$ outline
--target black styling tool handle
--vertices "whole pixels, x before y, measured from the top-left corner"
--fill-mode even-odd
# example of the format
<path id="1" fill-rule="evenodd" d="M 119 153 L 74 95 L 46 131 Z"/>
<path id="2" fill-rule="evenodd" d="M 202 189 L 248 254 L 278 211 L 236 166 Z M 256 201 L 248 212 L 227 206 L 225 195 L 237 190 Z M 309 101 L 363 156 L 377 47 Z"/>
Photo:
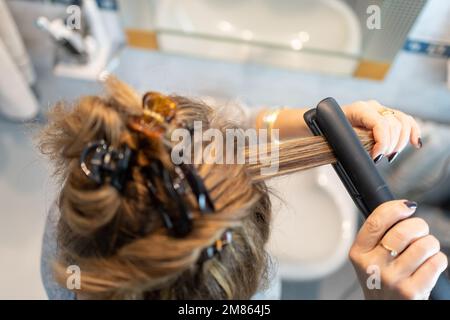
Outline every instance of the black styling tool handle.
<path id="1" fill-rule="evenodd" d="M 314 135 L 320 135 L 324 136 L 333 150 L 338 161 L 333 166 L 344 185 L 355 203 L 362 213 L 367 218 L 373 210 L 381 204 L 388 201 L 394 200 L 395 198 L 386 183 L 377 170 L 373 161 L 365 150 L 356 134 L 339 105 L 333 98 L 326 98 L 319 103 L 317 107 L 308 111 L 304 115 L 304 120 Z M 443 273 L 439 278 L 437 283 L 430 296 L 433 300 L 450 300 L 450 281 Z"/>

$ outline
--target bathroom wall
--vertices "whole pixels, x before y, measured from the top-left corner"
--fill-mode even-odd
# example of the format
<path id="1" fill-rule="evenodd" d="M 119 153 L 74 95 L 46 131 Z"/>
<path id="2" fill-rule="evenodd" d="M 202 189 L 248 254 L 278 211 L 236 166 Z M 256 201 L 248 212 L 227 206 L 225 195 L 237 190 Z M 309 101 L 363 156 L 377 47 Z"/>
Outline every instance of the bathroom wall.
<path id="1" fill-rule="evenodd" d="M 429 0 L 424 10 L 418 19 L 410 34 L 410 38 L 432 41 L 435 41 L 443 43 L 450 44 L 450 6 L 449 1 L 443 0 Z"/>
<path id="2" fill-rule="evenodd" d="M 175 56 L 152 52 L 129 49 L 123 52 L 122 63 L 117 72 L 122 77 L 131 82 L 141 90 L 152 89 L 196 95 L 208 95 L 223 99 L 233 99 L 237 98 L 250 105 L 268 105 L 313 106 L 326 96 L 333 96 L 342 104 L 365 99 L 376 99 L 385 104 L 425 118 L 450 123 L 450 92 L 446 86 L 446 59 L 425 56 L 404 52 L 400 53 L 386 79 L 381 82 L 284 70 L 249 64 L 245 65 Z"/>
<path id="3" fill-rule="evenodd" d="M 377 99 L 386 105 L 398 108 L 422 117 L 450 123 L 450 91 L 446 87 L 446 58 L 404 51 L 399 53 L 386 79 L 382 82 L 296 71 L 292 71 L 252 64 L 236 64 L 219 61 L 191 58 L 144 50 L 138 50 L 127 48 L 121 54 L 121 63 L 116 71 L 121 77 L 137 86 L 141 90 L 151 89 L 185 93 L 195 95 L 208 95 L 225 100 L 238 98 L 250 105 L 271 105 L 312 106 L 326 96 L 333 96 L 342 104 L 361 99 Z M 51 45 L 46 49 L 35 45 L 48 42 L 44 35 L 34 28 L 31 16 L 35 10 L 30 10 L 32 6 L 39 7 L 40 4 L 16 0 L 8 2 L 19 20 L 24 18 L 20 13 L 27 11 L 26 19 L 19 24 L 28 43 L 34 45 L 35 52 L 39 52 L 42 59 L 35 61 L 36 66 L 43 76 L 48 73 L 41 65 L 48 69 L 52 53 Z M 46 107 L 50 101 L 46 101 L 46 93 L 51 85 L 47 81 L 42 90 L 43 103 Z M 49 77 L 48 81 L 54 81 L 56 86 L 67 92 L 60 80 Z M 92 89 L 87 83 L 78 82 L 80 87 Z M 430 26 L 438 19 L 421 22 Z M 436 2 L 445 2 L 441 0 L 430 0 Z M 48 96 L 48 100 L 52 99 L 53 94 Z M 47 50 L 46 55 L 41 55 Z"/>
<path id="4" fill-rule="evenodd" d="M 405 45 L 405 50 L 424 55 L 429 55 L 442 58 L 447 59 L 447 85 L 450 91 L 450 6 L 450 2 L 442 0 L 429 0 L 428 4 L 416 23 L 409 36 L 409 40 Z"/>

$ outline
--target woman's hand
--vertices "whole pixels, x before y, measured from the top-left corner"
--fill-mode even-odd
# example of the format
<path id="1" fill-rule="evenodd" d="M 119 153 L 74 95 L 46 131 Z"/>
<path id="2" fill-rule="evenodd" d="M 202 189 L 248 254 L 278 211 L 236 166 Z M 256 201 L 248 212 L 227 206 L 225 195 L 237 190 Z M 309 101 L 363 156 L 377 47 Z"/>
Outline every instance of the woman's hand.
<path id="1" fill-rule="evenodd" d="M 347 105 L 342 108 L 352 126 L 373 131 L 375 144 L 371 152 L 371 155 L 375 162 L 379 162 L 385 155 L 390 162 L 394 161 L 399 152 L 402 151 L 409 142 L 419 149 L 422 145 L 420 129 L 414 118 L 398 110 L 386 108 L 377 101 L 372 100 L 370 101 L 360 101 Z M 272 127 L 278 129 L 280 139 L 287 139 L 291 138 L 311 135 L 309 128 L 303 120 L 303 114 L 309 109 L 295 109 L 287 108 L 278 111 L 275 117 L 269 117 L 273 120 Z M 264 110 L 257 115 L 255 124 L 256 128 L 267 128 L 263 120 L 265 116 L 273 110 Z"/>
<path id="2" fill-rule="evenodd" d="M 394 161 L 399 152 L 405 148 L 409 140 L 415 147 L 420 148 L 422 145 L 420 128 L 412 116 L 406 114 L 398 110 L 390 109 L 383 106 L 377 101 L 372 100 L 370 101 L 360 101 L 347 105 L 342 108 L 353 127 L 358 127 L 371 130 L 373 133 L 375 144 L 372 150 L 371 154 L 375 162 L 379 162 L 385 155 L 390 162 Z"/>
<path id="3" fill-rule="evenodd" d="M 447 267 L 448 263 L 446 255 L 441 252 L 439 241 L 433 236 L 429 234 L 429 228 L 426 222 L 419 218 L 410 218 L 418 205 L 414 202 L 402 200 L 395 200 L 380 205 L 367 219 L 358 234 L 349 254 L 359 279 L 365 295 L 366 299 L 427 299 L 439 276 Z"/>

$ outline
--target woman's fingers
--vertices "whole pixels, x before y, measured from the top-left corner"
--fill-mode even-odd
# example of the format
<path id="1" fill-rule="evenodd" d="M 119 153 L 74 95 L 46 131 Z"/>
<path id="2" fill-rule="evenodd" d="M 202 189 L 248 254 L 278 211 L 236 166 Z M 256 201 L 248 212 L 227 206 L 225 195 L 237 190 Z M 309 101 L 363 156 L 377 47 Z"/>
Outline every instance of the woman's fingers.
<path id="1" fill-rule="evenodd" d="M 383 115 L 382 112 L 387 109 L 377 101 L 372 100 L 367 102 L 370 108 L 374 109 L 379 116 L 381 118 L 376 121 L 382 122 L 386 123 L 382 125 L 386 128 L 385 129 L 384 135 L 389 138 L 387 140 L 387 145 L 384 146 L 383 152 L 387 157 L 389 162 L 392 162 L 401 150 L 399 147 L 399 144 L 403 129 L 403 124 L 397 116 L 397 114 L 401 112 L 392 110 L 392 114 Z M 407 123 L 410 128 L 409 121 L 405 121 Z"/>
<path id="2" fill-rule="evenodd" d="M 385 117 L 388 121 L 390 133 L 390 139 L 388 147 L 386 151 L 386 153 L 389 162 L 392 162 L 400 150 L 396 149 L 399 141 L 402 130 L 402 125 L 395 115 L 390 115 Z"/>
<path id="3" fill-rule="evenodd" d="M 436 254 L 440 251 L 440 243 L 435 237 L 431 235 L 427 235 L 411 243 L 409 247 L 392 262 L 392 267 L 395 271 L 395 273 L 400 277 L 407 277 L 414 273 L 425 261 Z"/>
<path id="4" fill-rule="evenodd" d="M 373 130 L 373 132 L 375 143 L 372 152 L 373 158 L 379 161 L 382 157 L 378 155 L 386 156 L 391 154 L 395 146 L 395 141 L 398 139 L 400 130 L 401 129 L 400 125 L 393 116 L 384 116 L 379 112 L 382 111 L 384 107 L 378 102 L 374 100 L 370 100 L 365 103 L 367 110 L 362 116 L 367 119 L 362 123 L 370 123 L 373 128 L 366 127 Z"/>
<path id="5" fill-rule="evenodd" d="M 390 228 L 398 222 L 410 216 L 414 213 L 417 206 L 414 202 L 402 200 L 395 200 L 393 201 L 385 202 L 375 209 L 365 222 L 359 232 L 355 240 L 353 250 L 360 252 L 366 252 L 370 251 L 377 246 L 384 235 Z"/>
<path id="6" fill-rule="evenodd" d="M 394 161 L 397 155 L 405 148 L 409 141 L 419 149 L 422 143 L 420 137 L 421 133 L 418 124 L 411 116 L 407 115 L 400 111 L 388 109 L 375 100 L 369 101 L 360 101 L 344 107 L 344 111 L 354 127 L 361 127 L 372 131 L 374 137 L 375 143 L 371 153 L 372 158 L 377 162 L 380 161 L 383 156 L 387 156 L 389 162 Z"/>
<path id="7" fill-rule="evenodd" d="M 446 256 L 441 253 L 439 241 L 435 237 L 430 235 L 428 225 L 422 218 L 409 218 L 415 211 L 418 205 L 414 202 L 402 200 L 397 200 L 384 203 L 375 209 L 363 225 L 350 251 L 349 256 L 357 273 L 365 294 L 366 298 L 383 299 L 389 298 L 402 299 L 427 299 L 439 276 L 447 268 L 448 262 Z M 374 275 L 369 273 L 368 268 L 373 266 L 381 270 L 381 286 L 375 289 L 368 286 L 368 279 Z"/>
<path id="8" fill-rule="evenodd" d="M 401 127 L 400 134 L 396 145 L 393 152 L 394 155 L 391 157 L 390 162 L 394 161 L 397 154 L 401 152 L 407 145 L 411 138 L 412 125 L 410 121 L 409 116 L 405 115 L 403 112 L 397 111 L 396 114 L 396 118 L 399 122 Z"/>
<path id="9" fill-rule="evenodd" d="M 428 235 L 429 233 L 429 227 L 427 223 L 421 218 L 413 217 L 399 222 L 386 233 L 382 238 L 381 243 L 387 247 L 392 249 L 401 254 L 409 245 L 415 241 Z M 386 249 L 380 246 L 380 250 L 386 251 Z"/>
<path id="10" fill-rule="evenodd" d="M 421 132 L 420 127 L 412 116 L 407 116 L 408 120 L 411 125 L 411 130 L 410 141 L 416 148 L 420 148 L 422 147 Z"/>
<path id="11" fill-rule="evenodd" d="M 448 267 L 448 258 L 444 253 L 438 252 L 429 258 L 409 277 L 402 282 L 400 286 L 400 293 L 404 299 L 428 299 L 430 293 L 436 284 L 437 281 L 442 272 Z"/>
<path id="12" fill-rule="evenodd" d="M 374 137 L 375 143 L 371 152 L 372 158 L 378 162 L 385 154 L 390 142 L 390 133 L 389 124 L 387 120 L 379 114 L 376 108 L 368 102 L 360 101 L 345 107 L 344 110 L 349 120 L 354 127 L 361 127 L 372 131 Z"/>
<path id="13" fill-rule="evenodd" d="M 389 147 L 391 138 L 390 137 L 390 130 L 388 121 L 380 116 L 376 120 L 377 116 L 374 116 L 374 125 L 372 128 L 373 135 L 374 137 L 375 143 L 372 150 L 372 158 L 378 163 L 381 159 L 381 158 L 385 156 Z"/>

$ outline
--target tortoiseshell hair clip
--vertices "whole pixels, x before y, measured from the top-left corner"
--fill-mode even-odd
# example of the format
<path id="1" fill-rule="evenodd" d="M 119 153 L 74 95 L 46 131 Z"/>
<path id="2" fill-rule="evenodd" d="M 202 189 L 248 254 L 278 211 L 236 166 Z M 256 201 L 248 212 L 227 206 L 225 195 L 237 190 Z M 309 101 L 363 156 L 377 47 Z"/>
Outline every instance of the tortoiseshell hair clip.
<path id="1" fill-rule="evenodd" d="M 155 120 L 161 124 L 164 123 L 170 123 L 174 118 L 176 113 L 177 103 L 169 97 L 157 92 L 147 92 L 143 97 L 143 101 L 142 101 L 144 112 L 144 120 L 148 121 L 151 120 Z"/>
<path id="2" fill-rule="evenodd" d="M 128 127 L 133 130 L 141 133 L 151 139 L 160 139 L 166 146 L 168 144 L 164 136 L 168 130 L 168 126 L 175 117 L 177 105 L 176 102 L 169 97 L 157 92 L 147 92 L 143 97 L 142 101 L 143 111 L 143 115 L 140 117 L 132 117 L 128 123 Z"/>

